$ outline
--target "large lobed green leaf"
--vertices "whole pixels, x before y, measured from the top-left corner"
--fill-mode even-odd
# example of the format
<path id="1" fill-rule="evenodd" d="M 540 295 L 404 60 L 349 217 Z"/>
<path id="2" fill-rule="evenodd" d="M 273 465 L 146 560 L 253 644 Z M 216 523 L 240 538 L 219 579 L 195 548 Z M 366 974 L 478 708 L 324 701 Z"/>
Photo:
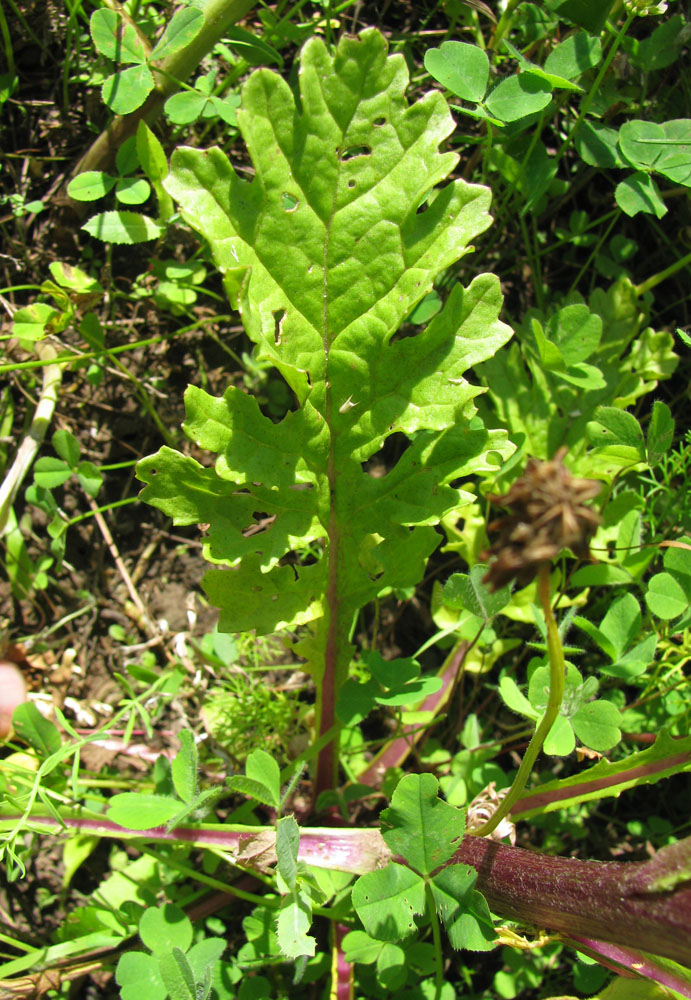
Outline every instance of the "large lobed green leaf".
<path id="1" fill-rule="evenodd" d="M 442 95 L 430 92 L 410 107 L 404 95 L 409 76 L 402 55 L 388 57 L 384 37 L 372 30 L 341 41 L 332 56 L 320 39 L 311 39 L 301 54 L 298 97 L 278 74 L 263 68 L 244 85 L 238 123 L 255 167 L 253 180 L 241 179 L 221 150 L 178 149 L 165 184 L 187 222 L 206 238 L 259 357 L 275 364 L 295 394 L 297 408 L 277 424 L 262 414 L 256 400 L 233 386 L 218 400 L 193 387 L 186 391 L 186 433 L 201 448 L 218 454 L 213 470 L 166 448 L 139 465 L 144 499 L 168 512 L 178 524 L 209 523 L 205 555 L 225 567 L 207 573 L 204 586 L 221 611 L 221 629 L 269 632 L 281 626 L 311 623 L 312 637 L 300 645 L 318 680 L 333 651 L 342 677 L 350 656 L 349 636 L 355 611 L 381 592 L 416 585 L 439 538 L 432 526 L 466 498 L 453 481 L 490 467 L 506 444 L 504 432 L 485 430 L 471 401 L 481 390 L 465 381 L 467 367 L 490 357 L 512 334 L 497 318 L 502 299 L 496 277 L 479 275 L 467 289 L 456 285 L 443 308 L 421 333 L 393 337 L 413 308 L 431 289 L 436 276 L 470 250 L 469 241 L 489 226 L 489 190 L 457 179 L 438 188 L 454 169 L 457 157 L 438 148 L 455 127 Z M 409 444 L 387 475 L 376 477 L 364 466 L 397 431 L 407 435 Z M 309 564 L 291 554 L 310 543 Z"/>

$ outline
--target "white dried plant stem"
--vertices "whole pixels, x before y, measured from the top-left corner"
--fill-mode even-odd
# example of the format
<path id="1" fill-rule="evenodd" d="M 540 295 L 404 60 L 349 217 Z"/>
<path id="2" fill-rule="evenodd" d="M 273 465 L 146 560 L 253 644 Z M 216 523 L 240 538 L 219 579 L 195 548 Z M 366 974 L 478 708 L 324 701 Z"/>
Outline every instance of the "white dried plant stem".
<path id="1" fill-rule="evenodd" d="M 43 381 L 40 395 L 29 430 L 22 441 L 12 464 L 4 480 L 0 486 L 0 537 L 6 532 L 9 514 L 21 484 L 31 468 L 52 420 L 62 379 L 62 365 L 47 363 L 43 369 Z M 47 340 L 36 344 L 36 353 L 42 361 L 49 362 L 58 356 L 58 348 Z"/>

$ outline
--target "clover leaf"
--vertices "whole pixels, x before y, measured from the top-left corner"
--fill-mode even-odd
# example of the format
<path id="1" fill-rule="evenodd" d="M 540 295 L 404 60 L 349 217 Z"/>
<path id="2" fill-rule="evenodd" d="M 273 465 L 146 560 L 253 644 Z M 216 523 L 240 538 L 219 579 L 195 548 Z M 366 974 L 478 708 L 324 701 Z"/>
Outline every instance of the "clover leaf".
<path id="1" fill-rule="evenodd" d="M 389 848 L 407 863 L 392 862 L 385 868 L 361 876 L 353 887 L 352 901 L 369 937 L 384 941 L 399 941 L 413 933 L 416 928 L 415 917 L 423 914 L 431 899 L 445 926 L 453 947 L 484 950 L 493 946 L 494 933 L 488 907 L 482 895 L 474 889 L 477 873 L 469 865 L 448 864 L 464 835 L 466 814 L 438 798 L 438 780 L 431 774 L 410 774 L 403 777 L 394 791 L 390 807 L 381 814 L 382 834 Z"/>
<path id="2" fill-rule="evenodd" d="M 227 945 L 221 938 L 206 938 L 192 945 L 193 929 L 190 920 L 180 908 L 169 902 L 158 908 L 145 910 L 139 924 L 139 937 L 151 953 L 132 951 L 120 956 L 116 971 L 116 977 L 122 1000 L 137 1000 L 144 995 L 149 1000 L 163 1000 L 167 997 L 194 1000 L 206 1000 L 211 993 L 212 975 Z"/>
<path id="3" fill-rule="evenodd" d="M 649 581 L 645 601 L 652 613 L 657 617 L 667 621 L 675 620 L 673 630 L 680 631 L 688 626 L 691 621 L 691 538 L 685 537 L 678 540 L 666 549 L 663 561 L 665 571 L 654 575 Z"/>
<path id="4" fill-rule="evenodd" d="M 638 602 L 632 594 L 628 593 L 616 599 L 609 608 L 599 627 L 580 616 L 574 616 L 573 623 L 588 635 L 612 661 L 600 667 L 602 673 L 624 679 L 634 678 L 643 673 L 653 661 L 658 638 L 655 634 L 649 635 L 639 643 L 634 642 L 642 626 L 642 617 Z"/>
<path id="5" fill-rule="evenodd" d="M 564 695 L 559 714 L 544 743 L 544 752 L 557 756 L 569 755 L 575 748 L 577 738 L 586 746 L 599 752 L 605 752 L 617 744 L 622 736 L 619 727 L 621 719 L 619 711 L 614 704 L 606 700 L 592 700 L 599 687 L 597 679 L 591 676 L 584 679 L 574 665 L 567 662 Z M 536 721 L 540 719 L 547 705 L 549 694 L 549 667 L 540 665 L 532 673 L 526 698 L 511 678 L 505 676 L 500 683 L 499 692 L 506 705 L 514 711 Z"/>

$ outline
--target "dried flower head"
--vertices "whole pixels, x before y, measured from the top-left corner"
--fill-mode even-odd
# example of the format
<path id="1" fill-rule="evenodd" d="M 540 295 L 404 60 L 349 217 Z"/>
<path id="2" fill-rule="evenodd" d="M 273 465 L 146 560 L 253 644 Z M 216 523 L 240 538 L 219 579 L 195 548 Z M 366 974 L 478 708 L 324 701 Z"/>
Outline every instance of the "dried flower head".
<path id="1" fill-rule="evenodd" d="M 490 523 L 487 532 L 499 534 L 488 551 L 481 554 L 482 559 L 493 559 L 484 580 L 495 591 L 515 579 L 519 586 L 525 586 L 535 577 L 541 565 L 553 561 L 565 547 L 581 558 L 588 558 L 590 540 L 601 520 L 597 513 L 584 504 L 601 493 L 601 483 L 588 479 L 573 478 L 563 464 L 566 448 L 561 448 L 551 461 L 529 460 L 524 473 L 503 496 L 488 496 L 491 502 L 508 509 L 510 513 Z"/>

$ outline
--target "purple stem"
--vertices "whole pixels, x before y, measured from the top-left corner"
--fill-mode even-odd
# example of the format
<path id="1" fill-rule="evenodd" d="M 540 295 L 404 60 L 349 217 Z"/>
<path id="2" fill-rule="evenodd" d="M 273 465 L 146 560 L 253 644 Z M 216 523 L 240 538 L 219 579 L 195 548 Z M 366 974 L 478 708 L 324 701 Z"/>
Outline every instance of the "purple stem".
<path id="1" fill-rule="evenodd" d="M 466 836 L 449 863 L 469 864 L 478 872 L 477 889 L 485 895 L 491 909 L 502 917 L 554 930 L 573 938 L 593 939 L 658 955 L 691 967 L 691 837 L 662 849 L 647 862 L 599 862 L 546 856 L 473 836 Z M 233 855 L 239 865 L 251 865 L 256 857 L 269 858 L 275 844 L 274 830 L 263 828 L 231 830 L 224 826 L 131 831 L 101 819 L 63 817 L 64 826 L 103 836 L 177 842 L 220 847 Z M 381 867 L 391 856 L 378 829 L 352 829 L 304 828 L 301 832 L 299 858 L 316 866 L 360 874 Z M 61 830 L 59 822 L 49 816 L 31 820 L 51 832 Z"/>
<path id="2" fill-rule="evenodd" d="M 380 788 L 383 776 L 387 768 L 400 766 L 422 736 L 426 735 L 427 730 L 413 724 L 404 726 L 401 735 L 388 743 L 374 758 L 363 772 L 357 776 L 358 782 Z M 454 684 L 468 647 L 465 643 L 460 645 L 456 653 L 438 676 L 442 679 L 442 686 L 438 691 L 426 698 L 416 707 L 416 711 L 426 711 L 436 713 L 441 709 L 452 692 Z"/>
<path id="3" fill-rule="evenodd" d="M 352 965 L 345 960 L 342 944 L 344 938 L 351 928 L 341 923 L 333 923 L 333 945 L 332 978 L 330 993 L 331 1000 L 352 1000 L 353 992 L 353 986 Z"/>
<path id="4" fill-rule="evenodd" d="M 324 657 L 324 672 L 318 688 L 318 702 L 319 736 L 322 736 L 332 728 L 336 721 L 335 707 L 337 691 L 337 680 L 340 646 L 339 612 L 340 604 L 338 587 L 339 531 L 334 510 L 332 508 L 329 527 L 329 559 L 327 596 L 328 616 L 328 629 Z M 317 758 L 313 788 L 313 802 L 316 803 L 321 793 L 334 788 L 337 783 L 338 736 L 322 748 Z M 329 479 L 333 480 L 333 455 L 329 460 Z"/>
<path id="5" fill-rule="evenodd" d="M 467 835 L 451 861 L 470 865 L 478 871 L 477 887 L 485 896 L 491 909 L 501 916 L 561 932 L 572 937 L 594 938 L 660 955 L 691 967 L 691 877 L 662 889 L 665 878 L 673 880 L 675 873 L 688 873 L 691 860 L 691 838 L 662 849 L 648 862 L 599 862 L 547 856 Z"/>
<path id="6" fill-rule="evenodd" d="M 585 779 L 575 784 L 558 787 L 544 791 L 537 790 L 525 795 L 515 803 L 510 814 L 513 819 L 528 813 L 541 812 L 550 804 L 565 800 L 569 801 L 578 796 L 611 788 L 623 783 L 642 780 L 667 773 L 674 773 L 689 763 L 689 752 L 681 752 L 677 754 L 633 767 L 623 772 L 618 772 L 589 780 Z"/>
<path id="7" fill-rule="evenodd" d="M 640 951 L 623 948 L 617 945 L 586 938 L 575 937 L 567 939 L 567 943 L 597 960 L 620 975 L 642 976 L 655 981 L 677 992 L 686 997 L 691 998 L 691 978 L 675 971 L 663 960 L 659 960 Z"/>

